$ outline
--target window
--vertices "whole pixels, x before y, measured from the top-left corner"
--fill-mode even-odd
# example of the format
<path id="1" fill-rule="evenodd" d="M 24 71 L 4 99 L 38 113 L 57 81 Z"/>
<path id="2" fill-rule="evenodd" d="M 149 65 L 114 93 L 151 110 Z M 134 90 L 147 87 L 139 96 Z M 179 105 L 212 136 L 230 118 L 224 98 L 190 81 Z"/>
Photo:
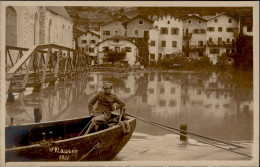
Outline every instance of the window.
<path id="1" fill-rule="evenodd" d="M 161 41 L 161 47 L 166 47 L 166 41 Z"/>
<path id="2" fill-rule="evenodd" d="M 174 35 L 178 35 L 179 33 L 179 28 L 171 28 L 171 34 Z"/>
<path id="3" fill-rule="evenodd" d="M 90 47 L 89 50 L 90 53 L 93 53 L 94 52 L 94 48 Z"/>
<path id="4" fill-rule="evenodd" d="M 148 88 L 149 94 L 154 94 L 154 90 L 155 89 L 151 88 L 149 90 Z"/>
<path id="5" fill-rule="evenodd" d="M 155 54 L 150 54 L 150 59 L 154 60 L 155 58 Z"/>
<path id="6" fill-rule="evenodd" d="M 90 44 L 95 44 L 96 42 L 96 40 L 90 40 Z"/>
<path id="7" fill-rule="evenodd" d="M 230 39 L 228 37 L 227 39 L 227 43 L 230 43 Z"/>
<path id="8" fill-rule="evenodd" d="M 87 44 L 87 40 L 81 40 L 82 45 L 83 44 Z"/>
<path id="9" fill-rule="evenodd" d="M 200 19 L 199 22 L 200 25 L 202 23 Z"/>
<path id="10" fill-rule="evenodd" d="M 194 33 L 199 33 L 199 29 L 194 29 Z"/>
<path id="11" fill-rule="evenodd" d="M 125 51 L 127 52 L 131 52 L 132 48 L 130 47 L 125 47 Z"/>
<path id="12" fill-rule="evenodd" d="M 175 94 L 175 88 L 171 88 L 171 94 Z"/>
<path id="13" fill-rule="evenodd" d="M 177 105 L 177 102 L 174 100 L 169 100 L 169 106 L 173 107 Z"/>
<path id="14" fill-rule="evenodd" d="M 172 47 L 175 48 L 177 47 L 177 41 L 172 41 Z"/>
<path id="15" fill-rule="evenodd" d="M 212 42 L 212 38 L 209 38 L 209 42 Z"/>
<path id="16" fill-rule="evenodd" d="M 252 32 L 252 26 L 247 26 L 247 32 Z"/>
<path id="17" fill-rule="evenodd" d="M 155 26 L 155 28 L 158 28 L 158 26 Z"/>
<path id="18" fill-rule="evenodd" d="M 166 106 L 166 100 L 159 100 L 158 104 L 159 103 L 158 105 L 161 106 Z"/>
<path id="19" fill-rule="evenodd" d="M 235 39 L 232 39 L 232 45 L 235 45 Z"/>
<path id="20" fill-rule="evenodd" d="M 203 57 L 203 51 L 199 51 L 199 57 Z"/>
<path id="21" fill-rule="evenodd" d="M 217 23 L 218 21 L 218 19 L 214 19 L 214 22 Z"/>
<path id="22" fill-rule="evenodd" d="M 208 27 L 207 30 L 213 32 L 215 31 L 215 28 L 213 27 Z"/>
<path id="23" fill-rule="evenodd" d="M 205 29 L 200 29 L 200 32 L 204 34 L 205 33 L 206 33 Z"/>
<path id="24" fill-rule="evenodd" d="M 230 49 L 226 49 L 226 53 L 230 53 Z"/>
<path id="25" fill-rule="evenodd" d="M 219 49 L 210 49 L 210 54 L 219 54 Z"/>
<path id="26" fill-rule="evenodd" d="M 119 39 L 114 39 L 113 42 L 115 43 L 119 43 Z"/>
<path id="27" fill-rule="evenodd" d="M 143 20 L 139 20 L 139 24 L 143 24 Z"/>
<path id="28" fill-rule="evenodd" d="M 159 53 L 159 59 L 163 58 L 162 57 L 162 53 Z"/>
<path id="29" fill-rule="evenodd" d="M 103 35 L 108 36 L 110 36 L 110 31 L 103 31 Z"/>
<path id="30" fill-rule="evenodd" d="M 105 52 L 109 51 L 109 47 L 108 46 L 104 46 L 102 49 L 104 53 Z"/>
<path id="31" fill-rule="evenodd" d="M 170 24 L 170 21 L 166 22 L 169 24 Z"/>
<path id="32" fill-rule="evenodd" d="M 218 32 L 222 32 L 222 27 L 218 27 Z"/>
<path id="33" fill-rule="evenodd" d="M 235 49 L 232 49 L 232 53 L 235 53 Z"/>
<path id="34" fill-rule="evenodd" d="M 198 41 L 198 45 L 201 46 L 203 46 L 203 41 Z"/>
<path id="35" fill-rule="evenodd" d="M 220 36 L 218 39 L 218 43 L 222 43 L 222 38 Z"/>
<path id="36" fill-rule="evenodd" d="M 118 30 L 116 30 L 115 33 L 115 35 L 118 35 Z"/>
<path id="37" fill-rule="evenodd" d="M 160 88 L 160 94 L 164 94 L 165 90 L 164 88 Z"/>
<path id="38" fill-rule="evenodd" d="M 155 41 L 151 41 L 151 46 L 155 46 Z"/>
<path id="39" fill-rule="evenodd" d="M 162 27 L 161 30 L 161 34 L 168 34 L 168 28 Z"/>
<path id="40" fill-rule="evenodd" d="M 233 28 L 226 28 L 226 32 L 233 32 Z"/>
<path id="41" fill-rule="evenodd" d="M 188 23 L 191 24 L 191 20 L 188 20 Z"/>
<path id="42" fill-rule="evenodd" d="M 231 23 L 232 23 L 232 19 L 228 19 L 228 22 Z"/>
<path id="43" fill-rule="evenodd" d="M 134 35 L 139 35 L 139 30 L 134 30 Z"/>

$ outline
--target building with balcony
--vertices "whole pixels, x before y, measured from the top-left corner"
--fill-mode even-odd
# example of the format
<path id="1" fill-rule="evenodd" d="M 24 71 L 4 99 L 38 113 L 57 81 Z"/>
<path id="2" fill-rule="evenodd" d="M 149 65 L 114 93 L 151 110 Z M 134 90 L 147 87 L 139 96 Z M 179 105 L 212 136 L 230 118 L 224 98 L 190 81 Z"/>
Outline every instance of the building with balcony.
<path id="1" fill-rule="evenodd" d="M 90 56 L 96 56 L 95 49 L 96 45 L 100 42 L 100 37 L 99 32 L 91 31 L 86 31 L 85 33 L 80 36 L 79 36 L 77 40 L 78 40 L 78 46 L 83 52 L 84 53 L 89 55 Z"/>
<path id="2" fill-rule="evenodd" d="M 229 60 L 230 64 L 231 63 L 233 62 L 232 55 L 233 54 L 235 53 L 235 49 L 236 37 L 238 34 L 238 27 L 239 29 L 238 21 L 236 18 L 229 14 L 225 12 L 224 13 L 218 14 L 208 19 L 207 24 L 207 29 L 206 34 L 207 44 L 206 53 L 213 63 L 214 65 L 215 63 L 216 65 L 218 56 L 220 56 L 224 53 L 230 55 Z"/>
<path id="3" fill-rule="evenodd" d="M 149 30 L 149 47 L 148 45 L 149 51 L 149 61 L 158 61 L 158 59 L 162 58 L 165 56 L 178 52 L 182 52 L 183 32 L 183 30 L 182 21 L 173 17 L 169 15 L 166 16 L 160 17 L 159 18 L 159 19 L 154 21 L 154 28 Z"/>
<path id="4" fill-rule="evenodd" d="M 197 14 L 190 14 L 185 17 L 182 18 L 183 28 L 183 37 L 182 50 L 186 57 L 194 58 L 198 58 L 201 57 L 206 54 L 206 36 L 207 20 L 201 17 Z"/>
<path id="5" fill-rule="evenodd" d="M 124 22 L 124 20 L 120 19 L 115 19 L 117 20 L 113 20 L 106 23 L 100 26 L 100 37 L 101 41 L 106 40 L 104 39 L 110 38 L 117 35 L 124 36 L 125 38 L 126 34 L 126 30 L 123 24 Z"/>
<path id="6" fill-rule="evenodd" d="M 137 57 L 139 52 L 138 49 L 137 45 L 130 40 L 125 37 L 121 36 L 118 35 L 107 39 L 101 42 L 97 45 L 97 51 L 99 62 L 99 64 L 109 64 L 112 62 L 107 61 L 109 52 L 110 53 L 113 53 L 115 56 L 116 54 L 124 56 L 125 54 L 125 58 L 121 61 L 116 63 L 118 64 L 119 62 L 119 66 L 126 66 L 130 65 L 131 66 L 137 64 L 138 64 Z"/>

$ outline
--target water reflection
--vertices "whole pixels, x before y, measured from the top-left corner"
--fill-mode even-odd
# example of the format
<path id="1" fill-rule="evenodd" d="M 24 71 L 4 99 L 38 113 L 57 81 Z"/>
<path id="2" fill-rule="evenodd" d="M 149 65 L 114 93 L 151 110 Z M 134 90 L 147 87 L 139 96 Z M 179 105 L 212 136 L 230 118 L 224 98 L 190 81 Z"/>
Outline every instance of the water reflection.
<path id="1" fill-rule="evenodd" d="M 252 140 L 253 132 L 253 78 L 252 73 L 245 72 L 241 73 L 165 73 L 161 72 L 139 73 L 97 73 L 89 73 L 80 75 L 77 80 L 71 81 L 61 82 L 54 87 L 50 87 L 46 89 L 41 93 L 34 93 L 19 100 L 11 105 L 7 103 L 7 115 L 6 124 L 10 126 L 12 118 L 12 124 L 20 124 L 26 122 L 32 122 L 36 119 L 33 118 L 34 107 L 39 107 L 42 112 L 42 117 L 41 121 L 48 121 L 80 117 L 88 115 L 87 106 L 89 100 L 102 89 L 103 81 L 109 81 L 113 83 L 113 88 L 112 92 L 125 102 L 127 111 L 137 116 L 178 128 L 181 123 L 188 124 L 188 130 L 200 134 L 227 140 Z M 159 130 L 139 121 L 136 131 L 156 135 L 160 135 L 166 133 Z"/>

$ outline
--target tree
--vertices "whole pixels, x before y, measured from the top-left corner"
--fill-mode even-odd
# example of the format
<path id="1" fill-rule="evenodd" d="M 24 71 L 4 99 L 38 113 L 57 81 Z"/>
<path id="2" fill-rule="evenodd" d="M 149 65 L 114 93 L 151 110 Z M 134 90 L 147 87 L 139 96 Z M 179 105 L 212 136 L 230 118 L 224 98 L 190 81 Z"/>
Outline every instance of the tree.
<path id="1" fill-rule="evenodd" d="M 220 56 L 218 56 L 216 65 L 219 69 L 223 70 L 227 69 L 230 65 L 229 64 L 227 55 L 224 53 Z"/>
<path id="2" fill-rule="evenodd" d="M 112 66 L 114 66 L 114 62 L 123 60 L 126 56 L 126 52 L 119 52 L 113 51 L 109 51 L 107 54 L 107 61 L 112 62 Z"/>

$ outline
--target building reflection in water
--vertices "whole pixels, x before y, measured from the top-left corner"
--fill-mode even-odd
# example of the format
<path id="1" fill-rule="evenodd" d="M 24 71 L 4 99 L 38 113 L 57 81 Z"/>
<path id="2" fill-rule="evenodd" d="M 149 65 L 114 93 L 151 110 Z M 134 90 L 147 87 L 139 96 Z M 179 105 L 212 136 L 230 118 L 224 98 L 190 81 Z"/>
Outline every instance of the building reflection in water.
<path id="1" fill-rule="evenodd" d="M 34 93 L 18 100 L 15 103 L 6 105 L 7 114 L 6 119 L 6 124 L 20 124 L 26 122 L 34 122 L 34 108 L 39 107 L 42 112 L 42 117 L 41 121 L 48 121 L 80 117 L 88 115 L 88 101 L 102 89 L 103 81 L 111 81 L 113 85 L 112 93 L 115 94 L 126 103 L 127 112 L 128 112 L 147 119 L 164 123 L 171 126 L 179 126 L 180 123 L 187 123 L 193 125 L 188 129 L 211 135 L 210 129 L 216 128 L 211 126 L 221 125 L 221 130 L 236 128 L 238 134 L 239 128 L 243 128 L 243 124 L 239 125 L 241 121 L 247 122 L 248 129 L 253 126 L 253 90 L 253 80 L 251 74 L 219 73 L 165 73 L 161 72 L 127 73 L 107 73 L 96 72 L 92 73 L 82 74 L 74 81 L 61 82 L 54 86 L 46 89 L 41 93 Z M 233 122 L 232 126 L 227 124 Z M 253 136 L 249 131 L 249 136 Z"/>

